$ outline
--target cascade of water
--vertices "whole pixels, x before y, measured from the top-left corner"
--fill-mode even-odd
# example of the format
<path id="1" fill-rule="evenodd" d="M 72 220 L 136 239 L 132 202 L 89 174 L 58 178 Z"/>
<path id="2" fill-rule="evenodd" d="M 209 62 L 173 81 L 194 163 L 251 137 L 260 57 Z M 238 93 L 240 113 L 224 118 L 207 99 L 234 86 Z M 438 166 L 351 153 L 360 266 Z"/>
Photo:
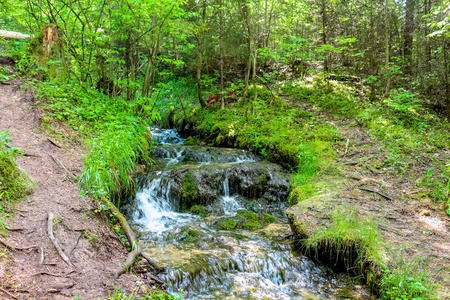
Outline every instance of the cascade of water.
<path id="1" fill-rule="evenodd" d="M 156 170 L 147 175 L 146 182 L 139 187 L 134 200 L 138 207 L 132 214 L 132 220 L 141 234 L 140 239 L 146 250 L 154 258 L 167 266 L 168 272 L 160 275 L 167 283 L 169 292 L 177 292 L 181 289 L 189 292 L 188 299 L 322 299 L 336 299 L 328 280 L 310 260 L 295 255 L 288 244 L 284 244 L 274 235 L 241 229 L 233 231 L 217 230 L 213 225 L 215 216 L 209 219 L 190 214 L 177 212 L 179 204 L 177 199 L 171 194 L 171 189 L 178 184 L 173 178 L 177 165 L 190 153 L 189 169 L 197 164 L 208 164 L 212 162 L 223 164 L 235 164 L 245 161 L 253 163 L 256 159 L 247 153 L 234 151 L 228 149 L 220 150 L 203 149 L 196 147 L 181 146 L 184 140 L 174 130 L 164 130 L 152 128 L 153 139 L 166 146 L 160 146 L 159 156 L 164 162 L 165 169 Z M 225 177 L 217 193 L 222 212 L 229 218 L 243 208 L 225 170 Z M 286 219 L 278 224 L 273 224 L 273 232 L 286 232 Z M 277 197 L 276 187 L 272 187 L 273 197 Z M 274 177 L 269 171 L 270 181 Z M 307 296 L 310 292 L 316 296 Z"/>

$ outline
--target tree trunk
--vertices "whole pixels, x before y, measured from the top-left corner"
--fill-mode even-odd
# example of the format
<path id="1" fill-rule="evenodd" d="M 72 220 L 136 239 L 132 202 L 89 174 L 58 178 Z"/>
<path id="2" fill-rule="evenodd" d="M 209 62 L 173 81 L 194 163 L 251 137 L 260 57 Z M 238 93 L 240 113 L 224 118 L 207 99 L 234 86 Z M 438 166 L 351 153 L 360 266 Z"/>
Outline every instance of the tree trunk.
<path id="1" fill-rule="evenodd" d="M 414 14 L 415 0 L 407 0 L 405 10 L 405 25 L 404 30 L 403 53 L 406 60 L 406 65 L 403 72 L 407 75 L 411 75 L 412 65 L 412 53 L 413 43 L 414 21 Z"/>
<path id="2" fill-rule="evenodd" d="M 219 32 L 220 46 L 220 84 L 221 92 L 220 90 L 221 105 L 221 109 L 225 108 L 224 107 L 224 68 L 223 47 L 223 10 L 222 8 L 223 4 L 223 0 L 219 0 L 219 23 L 220 29 L 219 27 L 220 34 Z"/>
<path id="3" fill-rule="evenodd" d="M 200 35 L 196 35 L 197 43 L 198 44 L 197 51 L 198 56 L 197 69 L 197 76 L 196 81 L 197 79 L 198 93 L 198 97 L 201 107 L 205 107 L 208 105 L 207 104 L 203 98 L 202 93 L 203 91 L 201 78 L 202 68 L 202 60 L 203 56 L 202 45 L 202 39 Z"/>
<path id="4" fill-rule="evenodd" d="M 390 64 L 390 15 L 389 4 L 389 0 L 385 0 L 385 53 L 385 63 L 386 81 L 385 96 L 388 96 L 390 91 L 391 80 L 389 66 L 390 68 L 389 62 Z"/>
<path id="5" fill-rule="evenodd" d="M 44 28 L 43 49 L 43 57 L 45 58 L 49 58 L 54 54 L 55 44 L 57 48 L 57 49 L 61 49 L 61 44 L 59 40 L 59 27 L 56 25 L 46 25 Z"/>
<path id="6" fill-rule="evenodd" d="M 327 27 L 327 13 L 326 0 L 322 0 L 322 44 L 325 45 L 327 44 L 327 31 L 326 33 Z M 327 52 L 325 52 L 324 69 L 327 73 L 329 70 L 328 60 L 328 56 Z"/>
<path id="7" fill-rule="evenodd" d="M 371 0 L 370 3 L 370 74 L 374 77 L 376 72 L 375 55 L 375 30 L 374 26 L 373 1 L 375 0 Z M 375 81 L 373 78 L 371 81 L 371 86 L 370 101 L 374 102 L 375 98 Z"/>

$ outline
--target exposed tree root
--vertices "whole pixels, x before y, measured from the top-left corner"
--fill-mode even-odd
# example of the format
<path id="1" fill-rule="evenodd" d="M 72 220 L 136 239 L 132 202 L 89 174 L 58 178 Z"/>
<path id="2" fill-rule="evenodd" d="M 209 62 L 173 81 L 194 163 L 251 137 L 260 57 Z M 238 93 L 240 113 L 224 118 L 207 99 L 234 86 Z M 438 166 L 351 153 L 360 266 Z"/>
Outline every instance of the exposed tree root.
<path id="1" fill-rule="evenodd" d="M 38 265 L 40 268 L 43 264 L 44 260 L 44 251 L 42 245 L 40 248 L 40 255 L 41 253 L 40 260 Z"/>
<path id="2" fill-rule="evenodd" d="M 78 245 L 79 241 L 83 234 L 81 234 L 77 237 L 76 241 L 73 246 L 69 251 L 68 255 L 70 256 L 74 250 L 75 250 Z"/>
<path id="3" fill-rule="evenodd" d="M 1 288 L 0 287 L 0 291 L 6 294 L 10 297 L 14 299 L 18 299 L 19 298 L 13 295 L 7 291 Z"/>
<path id="4" fill-rule="evenodd" d="M 143 258 L 155 269 L 159 271 L 165 270 L 157 264 L 154 260 L 144 253 L 140 247 L 138 242 L 133 231 L 127 221 L 125 217 L 121 214 L 117 208 L 112 202 L 105 198 L 103 198 L 107 206 L 112 210 L 114 215 L 118 221 L 128 240 L 132 248 L 132 250 L 129 254 L 127 259 L 123 267 L 114 272 L 115 277 L 118 278 L 128 270 L 139 256 Z"/>
<path id="5" fill-rule="evenodd" d="M 35 245 L 28 247 L 16 247 L 12 246 L 6 242 L 1 239 L 0 240 L 0 244 L 4 245 L 7 248 L 13 251 L 22 250 L 27 250 L 35 248 L 37 248 L 37 246 Z"/>
<path id="6" fill-rule="evenodd" d="M 71 179 L 76 179 L 76 176 L 66 168 L 62 162 L 50 151 L 48 150 L 47 146 L 44 145 L 46 144 L 42 144 L 45 150 L 44 152 L 50 156 L 54 161 L 57 164 L 62 168 Z"/>
<path id="7" fill-rule="evenodd" d="M 73 266 L 69 259 L 62 250 L 58 243 L 53 234 L 53 219 L 54 217 L 52 212 L 49 212 L 48 215 L 48 235 L 53 244 L 56 249 L 58 253 L 61 257 L 68 265 L 72 267 Z"/>

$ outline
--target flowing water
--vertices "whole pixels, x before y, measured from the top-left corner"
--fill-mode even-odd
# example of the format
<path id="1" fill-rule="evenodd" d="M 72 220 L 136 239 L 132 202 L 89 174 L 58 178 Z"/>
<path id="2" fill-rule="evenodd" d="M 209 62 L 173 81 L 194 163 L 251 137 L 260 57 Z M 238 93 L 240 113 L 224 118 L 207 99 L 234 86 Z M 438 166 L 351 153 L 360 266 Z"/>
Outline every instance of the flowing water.
<path id="1" fill-rule="evenodd" d="M 345 284 L 335 278 L 328 276 L 310 260 L 293 252 L 290 241 L 285 237 L 291 233 L 284 213 L 288 182 L 286 174 L 276 165 L 264 161 L 246 151 L 182 145 L 184 140 L 173 130 L 152 129 L 152 137 L 159 144 L 155 150 L 155 166 L 150 173 L 140 178 L 136 196 L 123 208 L 145 249 L 160 265 L 164 265 L 168 270 L 159 276 L 166 282 L 168 291 L 174 293 L 183 290 L 189 299 L 341 299 Z M 250 229 L 245 226 L 238 226 L 234 229 L 218 226 L 225 221 L 238 218 L 243 210 L 260 213 L 265 212 L 277 217 L 275 222 Z M 206 206 L 206 217 L 184 212 L 195 203 Z M 189 197 L 190 185 L 195 192 L 194 197 Z"/>

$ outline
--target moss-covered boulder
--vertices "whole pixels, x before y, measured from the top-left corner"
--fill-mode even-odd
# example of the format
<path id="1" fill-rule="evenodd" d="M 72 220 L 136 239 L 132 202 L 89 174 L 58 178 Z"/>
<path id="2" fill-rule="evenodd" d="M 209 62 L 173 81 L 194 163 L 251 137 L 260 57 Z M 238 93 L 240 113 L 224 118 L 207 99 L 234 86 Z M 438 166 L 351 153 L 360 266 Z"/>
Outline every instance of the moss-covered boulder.
<path id="1" fill-rule="evenodd" d="M 26 196 L 30 194 L 36 189 L 37 185 L 26 173 L 25 171 L 20 168 L 8 157 L 0 157 L 0 196 L 1 194 L 0 200 L 5 199 L 12 201 L 18 201 L 23 200 Z"/>
<path id="2" fill-rule="evenodd" d="M 263 227 L 275 222 L 277 218 L 273 216 L 264 212 L 260 213 L 256 213 L 251 211 L 245 210 L 241 210 L 233 217 L 225 217 L 219 220 L 214 224 L 216 228 L 226 230 L 231 230 L 236 228 L 247 229 L 251 230 Z"/>
<path id="3" fill-rule="evenodd" d="M 197 141 L 194 137 L 191 136 L 185 139 L 187 140 L 184 141 L 184 145 L 189 146 L 195 146 L 199 145 Z"/>
<path id="4" fill-rule="evenodd" d="M 191 164 L 178 166 L 172 172 L 170 176 L 170 190 L 171 196 L 178 199 L 181 211 L 189 211 L 192 206 L 197 205 L 202 205 L 204 206 L 212 204 L 219 200 L 221 195 L 225 194 L 224 185 L 227 178 L 229 194 L 239 195 L 251 199 L 258 199 L 263 203 L 276 203 L 283 202 L 287 199 L 289 182 L 287 175 L 280 166 L 266 162 L 244 162 L 237 164 L 221 164 L 193 165 Z"/>
<path id="5" fill-rule="evenodd" d="M 200 205 L 195 205 L 190 208 L 189 212 L 192 214 L 198 215 L 202 217 L 206 217 L 206 208 L 204 206 Z"/>

